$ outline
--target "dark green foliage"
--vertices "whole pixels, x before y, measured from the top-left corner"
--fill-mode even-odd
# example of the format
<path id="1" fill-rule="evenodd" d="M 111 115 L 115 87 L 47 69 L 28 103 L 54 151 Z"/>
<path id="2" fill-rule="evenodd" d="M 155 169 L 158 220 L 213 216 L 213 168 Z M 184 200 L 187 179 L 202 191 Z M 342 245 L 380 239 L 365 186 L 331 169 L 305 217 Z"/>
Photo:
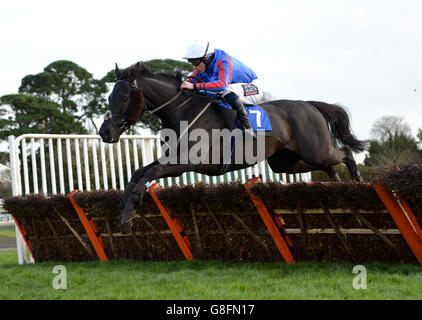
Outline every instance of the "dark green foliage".
<path id="1" fill-rule="evenodd" d="M 79 111 L 82 119 L 88 119 L 97 132 L 98 132 L 94 119 L 97 116 L 104 113 L 106 105 L 105 95 L 107 91 L 106 81 L 102 80 L 97 80 L 85 69 L 71 61 L 63 60 L 59 60 L 48 65 L 42 72 L 35 75 L 29 75 L 23 78 L 18 92 L 44 98 L 59 104 L 63 114 L 71 114 Z"/>
<path id="2" fill-rule="evenodd" d="M 366 157 L 364 163 L 368 166 L 375 166 L 379 168 L 385 168 L 390 166 L 417 160 L 422 158 L 422 153 L 417 147 L 417 143 L 415 139 L 409 135 L 398 133 L 391 136 L 386 140 L 382 142 L 380 141 L 374 140 L 370 142 L 369 152 L 369 156 Z"/>
<path id="3" fill-rule="evenodd" d="M 0 120 L 0 139 L 5 139 L 10 135 L 18 136 L 27 133 L 84 133 L 86 132 L 78 118 L 71 113 L 62 113 L 58 104 L 40 97 L 31 96 L 20 94 L 13 94 L 0 97 L 0 106 L 8 105 L 12 112 L 8 118 Z"/>
<path id="4" fill-rule="evenodd" d="M 142 62 L 153 72 L 175 72 L 179 70 L 186 76 L 189 73 L 193 71 L 193 68 L 191 64 L 183 61 L 181 61 L 170 59 L 154 59 L 148 61 Z"/>
<path id="5" fill-rule="evenodd" d="M 13 104 L 16 114 L 16 120 L 21 121 L 16 125 L 13 114 L 7 119 L 0 119 L 0 140 L 10 135 L 19 135 L 25 133 L 85 133 L 91 130 L 82 129 L 88 126 L 98 134 L 98 128 L 95 120 L 102 116 L 108 108 L 107 93 L 116 80 L 113 69 L 100 79 L 95 79 L 90 72 L 72 61 L 58 60 L 46 66 L 42 72 L 34 75 L 28 75 L 23 78 L 19 90 L 20 95 L 7 95 L 2 98 L 4 104 Z M 179 69 L 185 76 L 192 70 L 192 66 L 186 62 L 169 59 L 154 59 L 143 63 L 154 72 L 174 72 Z M 161 127 L 158 116 L 145 112 L 141 117 L 137 127 L 149 128 L 156 134 Z M 129 129 L 131 134 L 136 133 L 136 127 Z"/>
<path id="6" fill-rule="evenodd" d="M 24 77 L 21 81 L 21 85 L 18 91 L 22 93 L 30 94 L 47 99 L 49 98 L 53 91 L 54 83 L 52 75 L 48 72 L 42 71 L 44 72 L 39 73 L 35 75 L 28 75 Z"/>
<path id="7" fill-rule="evenodd" d="M 21 93 L 30 94 L 43 97 L 60 104 L 62 108 L 63 113 L 73 112 L 77 112 L 77 103 L 85 98 L 90 94 L 93 77 L 88 71 L 73 62 L 64 60 L 60 60 L 52 63 L 45 67 L 43 72 L 35 75 L 29 75 L 23 78 L 19 91 Z"/>
<path id="8" fill-rule="evenodd" d="M 370 142 L 369 153 L 364 162 L 368 166 L 372 166 L 377 167 L 378 170 L 387 168 L 387 167 L 404 163 L 411 161 L 422 160 L 422 152 L 418 150 L 416 139 L 412 136 L 410 127 L 403 121 L 403 117 L 393 116 L 384 116 L 376 121 L 373 126 L 371 131 L 375 139 Z"/>

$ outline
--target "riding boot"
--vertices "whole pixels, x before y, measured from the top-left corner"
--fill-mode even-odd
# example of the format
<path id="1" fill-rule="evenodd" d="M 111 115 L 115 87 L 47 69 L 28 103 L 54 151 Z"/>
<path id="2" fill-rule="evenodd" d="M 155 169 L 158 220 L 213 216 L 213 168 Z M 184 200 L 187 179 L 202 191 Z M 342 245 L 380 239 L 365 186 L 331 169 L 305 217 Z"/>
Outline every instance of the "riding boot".
<path id="1" fill-rule="evenodd" d="M 252 132 L 253 137 L 254 136 L 252 128 L 248 117 L 244 106 L 239 97 L 234 92 L 230 92 L 230 93 L 224 96 L 225 100 L 232 106 L 233 110 L 237 111 L 237 117 L 238 121 L 241 126 L 245 131 Z"/>

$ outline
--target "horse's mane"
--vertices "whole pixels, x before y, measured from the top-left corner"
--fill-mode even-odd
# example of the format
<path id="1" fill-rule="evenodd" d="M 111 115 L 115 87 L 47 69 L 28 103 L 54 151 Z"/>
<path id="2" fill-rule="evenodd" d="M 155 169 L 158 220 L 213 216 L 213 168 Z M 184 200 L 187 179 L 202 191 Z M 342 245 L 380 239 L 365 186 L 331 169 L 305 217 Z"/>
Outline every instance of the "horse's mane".
<path id="1" fill-rule="evenodd" d="M 140 70 L 139 68 L 139 73 L 141 76 L 152 77 L 156 76 L 159 77 L 165 78 L 170 80 L 174 80 L 175 82 L 180 83 L 183 81 L 182 76 L 183 76 L 181 71 L 179 70 L 172 72 L 165 71 L 153 72 L 142 62 L 139 62 Z M 136 67 L 137 63 L 136 63 L 134 64 L 133 64 L 127 68 L 122 72 L 122 78 L 128 78 L 134 71 Z"/>

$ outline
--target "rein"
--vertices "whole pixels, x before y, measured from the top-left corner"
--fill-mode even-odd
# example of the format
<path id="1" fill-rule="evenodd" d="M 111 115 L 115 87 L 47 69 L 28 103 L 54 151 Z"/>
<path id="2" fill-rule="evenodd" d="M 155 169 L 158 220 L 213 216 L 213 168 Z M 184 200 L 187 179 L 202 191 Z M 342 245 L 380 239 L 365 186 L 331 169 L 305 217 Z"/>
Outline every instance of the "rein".
<path id="1" fill-rule="evenodd" d="M 182 90 L 180 90 L 174 97 L 165 103 L 158 107 L 152 110 L 149 111 L 152 113 L 154 113 L 160 110 L 168 105 L 174 101 L 182 94 Z M 189 76 L 185 78 L 185 80 L 190 78 L 192 79 L 196 79 L 201 82 L 203 82 L 201 79 L 195 76 Z M 181 104 L 176 107 L 177 108 L 179 108 L 189 102 L 192 98 L 191 96 L 190 98 L 185 101 Z M 206 88 L 205 91 L 207 94 Z"/>
<path id="2" fill-rule="evenodd" d="M 179 91 L 175 96 L 165 103 L 158 107 L 152 110 L 149 111 L 152 113 L 154 113 L 162 109 L 174 101 L 181 95 L 182 91 Z M 182 106 L 188 102 L 193 98 L 191 97 L 188 99 L 180 105 L 177 106 L 177 108 L 181 106 Z"/>

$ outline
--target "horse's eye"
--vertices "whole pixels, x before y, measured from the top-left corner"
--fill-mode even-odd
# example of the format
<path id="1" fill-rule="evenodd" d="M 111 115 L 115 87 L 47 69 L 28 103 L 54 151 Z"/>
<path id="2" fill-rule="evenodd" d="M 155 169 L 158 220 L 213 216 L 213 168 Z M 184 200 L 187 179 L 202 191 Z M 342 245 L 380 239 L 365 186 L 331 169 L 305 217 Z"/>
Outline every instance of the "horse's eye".
<path id="1" fill-rule="evenodd" d="M 119 95 L 119 98 L 124 101 L 127 101 L 128 100 L 128 96 L 123 96 Z"/>

